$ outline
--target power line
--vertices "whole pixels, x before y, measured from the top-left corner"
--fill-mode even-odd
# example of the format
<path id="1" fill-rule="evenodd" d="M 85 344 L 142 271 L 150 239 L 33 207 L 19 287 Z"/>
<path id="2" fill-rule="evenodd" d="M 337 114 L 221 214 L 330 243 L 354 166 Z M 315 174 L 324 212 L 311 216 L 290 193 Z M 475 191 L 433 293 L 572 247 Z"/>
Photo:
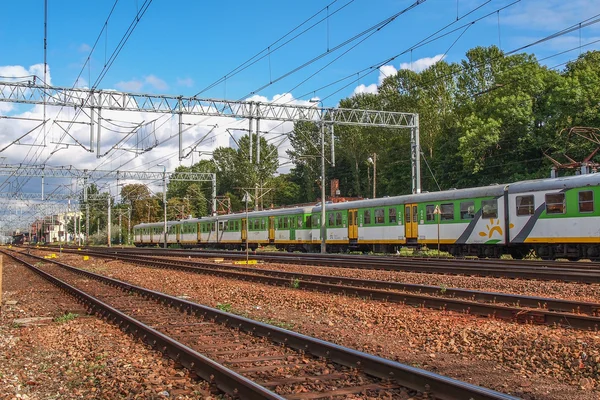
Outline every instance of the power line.
<path id="1" fill-rule="evenodd" d="M 377 32 L 385 27 L 395 20 L 400 16 L 410 10 L 424 3 L 427 0 L 417 0 L 409 6 L 402 10 L 357 34 L 325 52 L 324 52 L 309 60 L 297 67 L 283 74 L 266 84 L 252 91 L 246 95 L 241 97 L 241 99 L 249 97 L 279 81 L 303 69 L 317 61 L 336 51 L 374 31 Z"/>
<path id="2" fill-rule="evenodd" d="M 355 1 L 353 0 L 349 1 L 341 7 L 336 10 L 332 13 L 321 19 L 282 44 L 274 48 L 273 47 L 278 43 L 323 12 L 326 10 L 328 11 L 331 6 L 339 0 L 335 0 L 298 25 L 265 48 L 257 53 L 222 77 L 212 83 L 194 95 L 197 96 L 205 92 L 222 83 L 226 83 L 226 80 L 234 76 L 260 61 L 266 57 L 270 57 L 271 54 L 280 49 L 321 23 L 325 20 L 329 21 L 329 18 L 345 8 Z M 268 53 L 261 57 L 258 57 L 266 51 Z"/>

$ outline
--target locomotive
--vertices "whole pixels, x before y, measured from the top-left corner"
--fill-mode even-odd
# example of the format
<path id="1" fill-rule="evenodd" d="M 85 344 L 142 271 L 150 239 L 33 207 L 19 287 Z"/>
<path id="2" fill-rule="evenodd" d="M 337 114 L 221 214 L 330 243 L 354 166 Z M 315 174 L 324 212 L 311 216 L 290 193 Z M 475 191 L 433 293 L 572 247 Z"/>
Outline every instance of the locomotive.
<path id="1" fill-rule="evenodd" d="M 581 258 L 600 259 L 600 173 L 517 182 L 508 184 L 370 199 L 340 203 L 325 203 L 326 217 L 325 226 L 327 250 L 331 252 L 366 251 L 390 253 L 398 251 L 400 247 L 437 247 L 455 256 L 499 257 L 503 254 L 509 254 L 514 258 L 520 258 L 532 252 L 544 259 L 566 258 L 575 260 Z M 168 222 L 166 240 L 168 245 L 233 249 L 271 245 L 290 251 L 319 252 L 321 241 L 321 204 L 314 206 L 294 207 L 188 219 Z M 164 243 L 164 223 L 141 223 L 134 227 L 134 242 L 136 246 L 156 246 Z"/>

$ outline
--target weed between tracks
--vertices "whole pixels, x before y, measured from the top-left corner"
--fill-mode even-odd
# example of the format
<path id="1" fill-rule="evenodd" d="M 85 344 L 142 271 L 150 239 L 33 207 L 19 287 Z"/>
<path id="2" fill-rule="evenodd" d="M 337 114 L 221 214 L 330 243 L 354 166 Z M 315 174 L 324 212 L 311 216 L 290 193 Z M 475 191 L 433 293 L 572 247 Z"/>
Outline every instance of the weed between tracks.
<path id="1" fill-rule="evenodd" d="M 79 316 L 78 314 L 70 313 L 70 312 L 54 319 L 55 322 L 61 323 L 65 323 L 69 321 L 73 320 Z"/>
<path id="2" fill-rule="evenodd" d="M 232 307 L 231 303 L 217 303 L 216 308 L 224 312 L 232 312 Z"/>

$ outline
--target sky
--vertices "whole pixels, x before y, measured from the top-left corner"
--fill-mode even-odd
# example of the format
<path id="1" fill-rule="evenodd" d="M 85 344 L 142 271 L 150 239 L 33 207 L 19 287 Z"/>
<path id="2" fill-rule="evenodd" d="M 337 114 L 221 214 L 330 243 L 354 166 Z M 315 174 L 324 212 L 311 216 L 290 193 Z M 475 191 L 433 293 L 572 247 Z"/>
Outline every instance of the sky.
<path id="1" fill-rule="evenodd" d="M 600 14 L 600 0 L 378 0 L 306 0 L 299 2 L 267 0 L 258 1 L 206 2 L 191 0 L 101 0 L 95 1 L 47 0 L 47 83 L 56 86 L 108 89 L 117 91 L 304 104 L 317 97 L 324 106 L 335 107 L 341 99 L 363 92 L 375 93 L 382 80 L 401 68 L 419 71 L 442 59 L 451 62 L 461 62 L 468 48 L 495 45 L 508 52 Z M 44 127 L 35 128 L 40 122 L 0 118 L 0 149 L 31 130 L 23 139 L 2 151 L 0 162 L 74 166 L 78 168 L 162 170 L 157 164 L 166 164 L 169 172 L 179 165 L 190 165 L 201 157 L 206 158 L 216 146 L 228 146 L 245 133 L 234 128 L 247 128 L 248 122 L 221 118 L 185 117 L 184 146 L 191 155 L 180 161 L 177 156 L 176 121 L 165 116 L 128 112 L 103 112 L 103 157 L 99 158 L 62 134 L 67 123 L 56 123 L 54 119 L 69 121 L 77 116 L 73 110 L 46 107 L 48 121 Z M 3 1 L 3 17 L 0 26 L 0 81 L 13 80 L 44 79 L 44 0 Z M 527 49 L 550 67 L 560 67 L 583 51 L 599 49 L 600 23 Z M 280 144 L 281 172 L 290 170 L 285 158 L 285 134 L 293 129 L 293 123 L 263 122 L 260 129 L 272 132 L 267 136 L 271 143 Z M 42 118 L 44 107 L 0 102 L 0 116 Z M 0 176 L 0 192 L 18 189 L 25 192 L 40 192 L 40 182 L 35 179 L 8 179 Z M 68 131 L 76 140 L 89 148 L 89 126 L 77 123 Z M 417 44 L 447 25 L 439 39 L 410 50 Z M 397 14 L 396 18 L 380 28 L 357 38 L 358 34 Z M 131 33 L 120 53 L 110 58 L 132 25 Z M 257 54 L 255 61 L 240 71 L 239 66 Z M 447 33 L 476 19 L 469 27 Z M 77 121 L 86 122 L 90 118 L 79 114 Z M 125 142 L 116 149 L 110 147 L 124 138 Z M 140 153 L 141 148 L 153 147 L 152 151 Z"/>

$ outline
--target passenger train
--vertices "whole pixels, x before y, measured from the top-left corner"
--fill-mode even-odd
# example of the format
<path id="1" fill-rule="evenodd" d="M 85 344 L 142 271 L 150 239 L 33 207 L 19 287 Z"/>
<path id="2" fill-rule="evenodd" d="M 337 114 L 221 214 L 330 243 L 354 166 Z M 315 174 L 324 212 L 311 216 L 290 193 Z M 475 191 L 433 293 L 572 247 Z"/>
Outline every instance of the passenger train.
<path id="1" fill-rule="evenodd" d="M 540 257 L 546 259 L 562 258 L 575 259 L 583 258 L 600 259 L 600 173 L 536 180 L 474 188 L 397 196 L 338 203 L 326 203 L 326 243 L 328 252 L 360 251 L 395 252 L 402 246 L 439 248 L 456 256 L 498 257 L 507 253 L 518 259 L 533 251 Z M 319 251 L 321 240 L 320 230 L 321 205 L 307 207 L 295 207 L 172 221 L 167 222 L 167 244 L 183 247 L 204 247 L 234 249 L 243 249 L 247 245 L 252 249 L 269 244 L 290 251 Z M 163 223 L 141 223 L 134 227 L 134 242 L 136 246 L 156 246 L 164 243 Z"/>

